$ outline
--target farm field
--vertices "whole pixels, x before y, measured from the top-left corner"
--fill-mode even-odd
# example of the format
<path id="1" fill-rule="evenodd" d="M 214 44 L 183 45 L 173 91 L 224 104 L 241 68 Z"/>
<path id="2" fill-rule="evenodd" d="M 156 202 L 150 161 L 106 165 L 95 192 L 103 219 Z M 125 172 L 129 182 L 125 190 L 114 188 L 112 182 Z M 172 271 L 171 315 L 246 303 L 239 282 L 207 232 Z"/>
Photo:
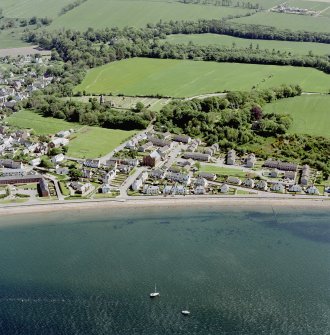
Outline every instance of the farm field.
<path id="1" fill-rule="evenodd" d="M 318 136 L 330 137 L 330 95 L 303 95 L 301 96 L 282 100 L 266 105 L 264 109 L 265 112 L 282 113 L 289 113 L 293 118 L 293 124 L 289 130 L 291 133 L 308 134 Z"/>
<path id="2" fill-rule="evenodd" d="M 320 32 L 330 32 L 330 18 L 318 16 L 318 17 L 299 15 L 262 12 L 251 16 L 235 19 L 233 21 L 244 24 L 258 24 L 268 26 L 272 26 L 281 29 L 290 29 L 294 31 L 298 31 L 299 30 L 303 31 Z"/>
<path id="3" fill-rule="evenodd" d="M 85 90 L 89 94 L 110 94 L 122 94 L 131 96 L 160 94 L 165 96 L 178 97 L 186 97 L 215 92 L 222 92 L 226 90 L 250 90 L 254 87 L 261 88 L 278 86 L 282 84 L 300 84 L 304 91 L 315 92 L 328 92 L 330 85 L 330 76 L 320 71 L 310 68 L 302 68 L 287 66 L 259 65 L 251 64 L 223 63 L 181 60 L 169 60 L 138 58 L 133 58 L 112 63 L 90 70 L 82 83 L 75 88 L 76 92 Z"/>
<path id="4" fill-rule="evenodd" d="M 148 23 L 156 23 L 160 20 L 166 21 L 173 20 L 196 20 L 201 18 L 218 19 L 225 16 L 245 13 L 249 10 L 239 8 L 217 7 L 209 5 L 189 4 L 185 4 L 174 1 L 133 0 L 89 0 L 71 11 L 60 17 L 56 18 L 48 29 L 63 28 L 63 27 L 81 30 L 85 30 L 89 27 L 97 28 L 134 26 L 135 27 L 144 27 Z"/>
<path id="5" fill-rule="evenodd" d="M 289 0 L 287 4 L 291 7 L 295 7 L 304 8 L 316 11 L 321 11 L 325 9 L 329 6 L 329 3 L 326 1 L 320 1 L 298 0 Z"/>
<path id="6" fill-rule="evenodd" d="M 188 44 L 190 41 L 196 45 L 214 45 L 228 47 L 232 47 L 234 42 L 236 48 L 249 48 L 251 44 L 254 49 L 258 46 L 262 49 L 275 50 L 290 52 L 293 54 L 306 55 L 311 51 L 316 55 L 325 55 L 330 54 L 330 44 L 301 42 L 278 41 L 247 39 L 239 38 L 225 35 L 209 34 L 193 34 L 189 35 L 181 34 L 169 35 L 165 41 L 177 44 Z"/>
<path id="7" fill-rule="evenodd" d="M 62 130 L 75 129 L 76 131 L 70 141 L 68 155 L 69 155 L 79 158 L 89 157 L 90 158 L 95 158 L 104 155 L 112 150 L 125 140 L 134 135 L 135 131 L 128 131 L 108 129 L 94 127 L 84 126 L 77 124 L 67 122 L 63 120 L 51 118 L 45 118 L 29 110 L 23 110 L 12 115 L 6 119 L 9 125 L 19 128 L 27 129 L 32 127 L 37 135 L 43 135 L 54 134 Z"/>
<path id="8" fill-rule="evenodd" d="M 3 14 L 7 17 L 24 18 L 29 18 L 34 16 L 39 17 L 56 17 L 62 8 L 72 2 L 71 0 L 58 0 L 54 1 L 42 0 L 1 0 L 0 6 L 3 10 Z"/>

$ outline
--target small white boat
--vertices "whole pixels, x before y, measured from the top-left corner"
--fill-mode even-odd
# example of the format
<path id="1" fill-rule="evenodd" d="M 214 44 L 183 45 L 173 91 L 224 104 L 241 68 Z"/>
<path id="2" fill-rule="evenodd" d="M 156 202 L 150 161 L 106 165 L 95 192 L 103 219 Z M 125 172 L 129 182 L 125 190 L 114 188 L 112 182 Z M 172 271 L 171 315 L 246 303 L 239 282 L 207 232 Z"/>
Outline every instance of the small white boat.
<path id="1" fill-rule="evenodd" d="M 150 298 L 160 297 L 159 296 L 161 295 L 159 294 L 161 293 L 157 292 L 156 285 L 155 283 L 155 291 L 151 293 L 150 294 Z"/>
<path id="2" fill-rule="evenodd" d="M 182 310 L 181 313 L 182 315 L 186 316 L 190 315 L 190 311 L 186 310 Z"/>

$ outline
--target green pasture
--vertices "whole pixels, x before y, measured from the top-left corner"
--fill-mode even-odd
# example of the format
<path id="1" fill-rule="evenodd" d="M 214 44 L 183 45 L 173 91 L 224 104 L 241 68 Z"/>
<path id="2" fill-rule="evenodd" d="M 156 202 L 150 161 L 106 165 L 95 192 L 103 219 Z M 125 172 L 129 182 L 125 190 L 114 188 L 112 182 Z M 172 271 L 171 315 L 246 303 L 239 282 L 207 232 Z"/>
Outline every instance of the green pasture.
<path id="1" fill-rule="evenodd" d="M 56 17 L 62 8 L 72 2 L 72 0 L 1 0 L 0 7 L 4 10 L 3 14 L 7 17 L 20 18 L 30 18 L 34 16 L 39 17 Z"/>
<path id="2" fill-rule="evenodd" d="M 6 119 L 9 125 L 19 128 L 27 129 L 32 128 L 37 135 L 43 135 L 54 134 L 62 130 L 75 129 L 76 131 L 71 138 L 69 146 L 68 155 L 73 157 L 82 158 L 86 157 L 91 158 L 102 156 L 111 151 L 124 141 L 134 135 L 135 131 L 128 131 L 108 129 L 95 127 L 83 126 L 78 124 L 66 122 L 67 121 L 51 118 L 45 118 L 32 111 L 27 110 L 23 110 L 12 115 Z"/>
<path id="3" fill-rule="evenodd" d="M 329 2 L 324 1 L 320 1 L 298 0 L 290 0 L 287 2 L 290 7 L 295 7 L 309 9 L 315 11 L 321 11 L 329 7 Z"/>
<path id="4" fill-rule="evenodd" d="M 273 103 L 266 105 L 264 109 L 266 112 L 283 113 L 287 113 L 291 115 L 293 119 L 293 123 L 290 129 L 290 133 L 311 134 L 309 135 L 330 137 L 330 95 L 303 95 L 301 96 L 277 101 Z"/>
<path id="5" fill-rule="evenodd" d="M 81 158 L 96 158 L 104 155 L 114 150 L 118 146 L 126 140 L 133 136 L 137 132 L 133 131 L 127 131 L 121 130 L 107 129 L 96 127 L 90 127 L 86 126 L 79 129 L 78 132 L 74 134 L 70 142 L 69 146 L 68 155 L 71 156 Z"/>
<path id="6" fill-rule="evenodd" d="M 311 50 L 316 55 L 330 55 L 330 44 L 306 42 L 297 42 L 266 40 L 244 39 L 225 35 L 209 34 L 193 34 L 189 35 L 181 34 L 169 35 L 165 41 L 176 44 L 185 44 L 192 43 L 196 45 L 213 45 L 225 47 L 248 48 L 252 46 L 254 50 L 258 45 L 260 49 L 265 49 L 278 51 L 292 53 L 292 54 L 307 55 Z"/>
<path id="7" fill-rule="evenodd" d="M 28 46 L 29 44 L 21 40 L 22 29 L 10 29 L 8 30 L 0 30 L 0 49 L 12 48 L 16 48 Z"/>
<path id="8" fill-rule="evenodd" d="M 74 129 L 78 129 L 82 127 L 81 125 L 70 123 L 60 119 L 50 118 L 46 118 L 32 111 L 28 110 L 23 110 L 17 113 L 13 113 L 10 117 L 6 118 L 6 122 L 10 125 L 14 127 L 28 129 L 33 129 L 37 135 L 43 135 L 54 134 L 62 130 Z"/>
<path id="9" fill-rule="evenodd" d="M 148 23 L 156 23 L 161 20 L 165 21 L 176 20 L 195 20 L 203 18 L 212 19 L 218 19 L 225 16 L 239 14 L 248 12 L 247 9 L 223 7 L 207 5 L 191 4 L 185 4 L 175 1 L 130 0 L 89 0 L 71 11 L 60 17 L 56 18 L 49 29 L 60 28 L 69 28 L 81 30 L 85 30 L 89 27 L 97 28 L 130 26 L 137 27 L 143 27 Z"/>
<path id="10" fill-rule="evenodd" d="M 282 84 L 300 84 L 305 92 L 328 92 L 330 88 L 330 76 L 320 71 L 310 68 L 284 66 L 207 62 L 199 61 L 134 58 L 112 63 L 90 70 L 81 84 L 76 87 L 75 91 L 84 91 L 97 94 L 106 93 L 133 95 L 144 95 L 161 94 L 165 96 L 180 97 L 185 97 L 228 90 L 250 90 L 254 87 L 261 88 L 278 86 Z"/>
<path id="11" fill-rule="evenodd" d="M 260 12 L 256 14 L 251 16 L 239 18 L 234 20 L 235 22 L 249 24 L 256 24 L 275 27 L 279 29 L 289 29 L 295 31 L 302 30 L 300 31 L 323 32 L 330 32 L 330 18 L 321 16 L 311 16 L 288 14 L 276 13 L 264 12 Z"/>

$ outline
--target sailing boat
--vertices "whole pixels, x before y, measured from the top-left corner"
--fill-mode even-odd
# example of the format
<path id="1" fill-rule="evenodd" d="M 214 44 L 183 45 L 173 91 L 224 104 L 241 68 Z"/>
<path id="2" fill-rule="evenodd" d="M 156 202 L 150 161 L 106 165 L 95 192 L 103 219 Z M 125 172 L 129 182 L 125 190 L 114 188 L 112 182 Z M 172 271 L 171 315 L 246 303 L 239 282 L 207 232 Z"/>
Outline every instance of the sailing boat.
<path id="1" fill-rule="evenodd" d="M 161 293 L 157 292 L 156 285 L 155 283 L 155 291 L 151 293 L 150 294 L 150 298 L 154 298 L 160 296 L 160 294 Z"/>

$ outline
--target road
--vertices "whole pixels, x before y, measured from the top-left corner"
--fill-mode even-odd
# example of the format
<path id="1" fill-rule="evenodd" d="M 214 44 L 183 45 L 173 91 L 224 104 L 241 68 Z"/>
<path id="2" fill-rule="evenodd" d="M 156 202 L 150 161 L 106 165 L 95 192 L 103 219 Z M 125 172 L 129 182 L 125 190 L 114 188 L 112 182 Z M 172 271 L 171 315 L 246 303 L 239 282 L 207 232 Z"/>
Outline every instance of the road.
<path id="1" fill-rule="evenodd" d="M 202 99 L 204 99 L 210 97 L 226 97 L 227 93 L 211 93 L 207 94 L 199 95 L 191 97 L 184 99 L 185 100 Z"/>
<path id="2" fill-rule="evenodd" d="M 127 191 L 129 188 L 142 172 L 146 171 L 147 168 L 145 167 L 138 167 L 135 172 L 128 177 L 123 184 L 119 187 L 120 193 L 119 197 L 122 198 L 128 198 Z"/>

